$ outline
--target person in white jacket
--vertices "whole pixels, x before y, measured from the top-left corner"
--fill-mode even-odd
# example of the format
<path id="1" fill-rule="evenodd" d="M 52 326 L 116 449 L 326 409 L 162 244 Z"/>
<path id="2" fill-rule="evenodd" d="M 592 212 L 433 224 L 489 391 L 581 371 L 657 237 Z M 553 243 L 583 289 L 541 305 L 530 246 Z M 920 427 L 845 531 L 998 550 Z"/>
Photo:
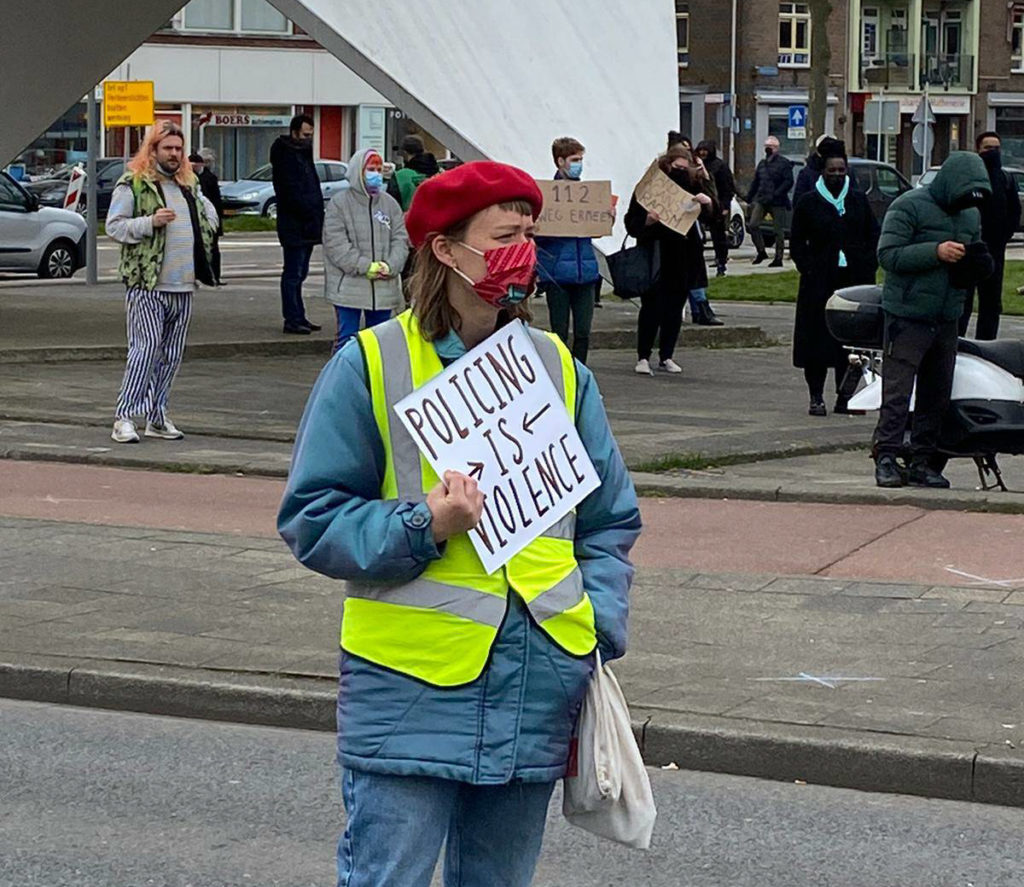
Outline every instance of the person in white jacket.
<path id="1" fill-rule="evenodd" d="M 359 331 L 361 320 L 365 314 L 365 326 L 370 327 L 387 320 L 393 310 L 405 306 L 400 273 L 408 257 L 409 243 L 401 207 L 385 190 L 382 157 L 375 149 L 365 149 L 356 152 L 349 161 L 347 177 L 351 187 L 334 195 L 327 208 L 323 233 L 323 249 L 325 265 L 325 297 L 335 306 L 338 328 L 335 351 Z"/>

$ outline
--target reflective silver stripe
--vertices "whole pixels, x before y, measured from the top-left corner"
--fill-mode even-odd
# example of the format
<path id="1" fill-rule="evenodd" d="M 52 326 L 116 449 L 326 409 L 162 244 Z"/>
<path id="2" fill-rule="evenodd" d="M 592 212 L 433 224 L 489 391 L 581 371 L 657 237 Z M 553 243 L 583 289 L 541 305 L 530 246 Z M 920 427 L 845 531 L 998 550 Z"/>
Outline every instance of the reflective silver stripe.
<path id="1" fill-rule="evenodd" d="M 346 596 L 379 601 L 386 603 L 441 611 L 496 628 L 500 626 L 505 614 L 507 603 L 506 597 L 493 595 L 462 587 L 419 578 L 398 586 L 384 586 L 348 582 Z"/>
<path id="2" fill-rule="evenodd" d="M 576 517 L 575 512 L 571 511 L 553 525 L 542 533 L 543 537 L 567 540 L 575 540 L 575 531 Z"/>
<path id="3" fill-rule="evenodd" d="M 565 398 L 565 390 L 561 357 L 556 344 L 547 334 L 539 330 L 529 328 L 530 335 L 539 353 L 542 362 L 563 402 Z"/>
<path id="4" fill-rule="evenodd" d="M 528 608 L 536 623 L 541 623 L 570 609 L 582 600 L 584 594 L 582 574 L 578 567 L 550 589 L 544 592 L 527 604 Z"/>
<path id="5" fill-rule="evenodd" d="M 399 419 L 392 407 L 413 391 L 411 359 L 405 333 L 399 321 L 393 319 L 372 329 L 379 343 L 384 374 L 384 385 L 391 447 L 396 480 L 398 500 L 416 502 L 425 501 L 426 495 L 423 490 L 419 451 L 413 439 Z"/>

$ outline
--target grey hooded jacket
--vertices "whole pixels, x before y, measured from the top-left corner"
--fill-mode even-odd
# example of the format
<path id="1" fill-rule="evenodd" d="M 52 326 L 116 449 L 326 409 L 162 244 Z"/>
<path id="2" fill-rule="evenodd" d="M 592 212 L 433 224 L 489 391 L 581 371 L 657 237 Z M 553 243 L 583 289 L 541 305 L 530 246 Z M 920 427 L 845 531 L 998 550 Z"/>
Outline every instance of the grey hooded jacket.
<path id="1" fill-rule="evenodd" d="M 327 208 L 323 232 L 323 248 L 325 268 L 325 298 L 334 304 L 345 307 L 370 310 L 390 310 L 404 307 L 400 274 L 408 256 L 409 244 L 402 211 L 398 203 L 383 190 L 371 197 L 366 190 L 363 174 L 366 150 L 354 153 L 348 164 L 349 189 L 337 193 L 331 200 Z M 395 276 L 388 279 L 367 280 L 366 273 L 374 261 L 387 263 Z"/>

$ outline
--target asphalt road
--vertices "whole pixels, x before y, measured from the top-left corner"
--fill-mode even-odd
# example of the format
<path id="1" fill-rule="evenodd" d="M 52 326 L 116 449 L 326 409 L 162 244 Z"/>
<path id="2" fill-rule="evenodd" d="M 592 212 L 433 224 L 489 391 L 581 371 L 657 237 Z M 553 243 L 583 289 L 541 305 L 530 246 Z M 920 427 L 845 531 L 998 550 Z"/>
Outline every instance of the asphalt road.
<path id="1" fill-rule="evenodd" d="M 330 735 L 58 707 L 0 700 L 0 887 L 301 887 L 334 884 L 334 843 L 342 821 Z M 599 841 L 564 824 L 555 799 L 535 887 L 611 887 L 615 885 L 735 887 L 1018 887 L 1024 880 L 1021 840 L 1024 810 L 849 791 L 682 771 L 653 771 L 652 776 L 660 814 L 653 847 L 646 854 Z"/>

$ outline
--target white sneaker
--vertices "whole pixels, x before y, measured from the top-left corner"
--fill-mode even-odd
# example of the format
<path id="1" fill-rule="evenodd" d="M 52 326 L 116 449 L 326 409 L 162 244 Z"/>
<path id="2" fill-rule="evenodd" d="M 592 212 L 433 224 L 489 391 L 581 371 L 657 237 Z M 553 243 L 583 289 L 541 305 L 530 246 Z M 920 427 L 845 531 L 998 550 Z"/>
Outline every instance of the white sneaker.
<path id="1" fill-rule="evenodd" d="M 635 367 L 635 373 L 642 375 L 654 375 L 650 365 L 649 360 L 645 359 L 639 359 Z"/>
<path id="2" fill-rule="evenodd" d="M 170 419 L 165 417 L 164 423 L 159 426 L 147 420 L 145 432 L 145 436 L 150 437 L 154 437 L 169 440 L 175 440 L 182 439 L 184 435 L 173 423 Z"/>
<path id="3" fill-rule="evenodd" d="M 124 443 L 136 443 L 140 440 L 135 423 L 130 419 L 118 419 L 114 421 L 111 437 L 115 442 Z"/>
<path id="4" fill-rule="evenodd" d="M 671 374 L 679 374 L 683 372 L 682 367 L 670 358 L 666 360 L 661 361 L 658 368 Z"/>

